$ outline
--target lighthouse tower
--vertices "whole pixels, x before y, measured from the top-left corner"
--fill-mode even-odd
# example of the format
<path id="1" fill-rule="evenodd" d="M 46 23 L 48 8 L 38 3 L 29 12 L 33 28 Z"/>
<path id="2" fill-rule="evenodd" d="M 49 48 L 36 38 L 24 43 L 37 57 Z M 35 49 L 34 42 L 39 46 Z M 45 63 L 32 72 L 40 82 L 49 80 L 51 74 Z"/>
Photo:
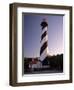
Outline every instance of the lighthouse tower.
<path id="1" fill-rule="evenodd" d="M 48 48 L 48 24 L 46 20 L 47 19 L 43 19 L 43 21 L 41 23 L 41 39 L 40 44 L 41 42 L 40 53 L 40 60 L 42 61 L 47 57 L 49 53 Z"/>

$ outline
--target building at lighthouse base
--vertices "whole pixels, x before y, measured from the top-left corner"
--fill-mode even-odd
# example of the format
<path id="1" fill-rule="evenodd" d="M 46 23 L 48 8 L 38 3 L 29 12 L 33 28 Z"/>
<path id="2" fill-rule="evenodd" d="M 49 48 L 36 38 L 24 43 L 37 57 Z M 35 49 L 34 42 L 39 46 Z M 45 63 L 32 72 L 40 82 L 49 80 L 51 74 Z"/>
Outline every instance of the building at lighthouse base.
<path id="1" fill-rule="evenodd" d="M 39 73 L 53 73 L 58 72 L 56 73 L 61 72 L 63 72 L 63 54 L 59 54 L 61 55 L 52 56 L 48 56 L 42 61 L 40 61 L 39 57 L 31 58 L 24 58 L 24 73 L 26 74 L 30 74 L 30 73 L 34 74 Z"/>

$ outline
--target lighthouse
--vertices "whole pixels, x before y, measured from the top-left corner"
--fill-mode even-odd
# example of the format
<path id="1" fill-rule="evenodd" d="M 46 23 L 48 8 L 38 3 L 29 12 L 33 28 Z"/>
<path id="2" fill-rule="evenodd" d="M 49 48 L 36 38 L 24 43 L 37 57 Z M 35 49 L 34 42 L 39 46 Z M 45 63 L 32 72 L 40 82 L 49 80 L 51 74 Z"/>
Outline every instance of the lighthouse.
<path id="1" fill-rule="evenodd" d="M 40 25 L 41 25 L 41 36 L 40 45 L 41 43 L 40 50 L 40 60 L 43 61 L 44 61 L 46 57 L 47 57 L 49 53 L 48 46 L 48 24 L 46 20 L 47 19 L 43 19 L 43 20 Z"/>

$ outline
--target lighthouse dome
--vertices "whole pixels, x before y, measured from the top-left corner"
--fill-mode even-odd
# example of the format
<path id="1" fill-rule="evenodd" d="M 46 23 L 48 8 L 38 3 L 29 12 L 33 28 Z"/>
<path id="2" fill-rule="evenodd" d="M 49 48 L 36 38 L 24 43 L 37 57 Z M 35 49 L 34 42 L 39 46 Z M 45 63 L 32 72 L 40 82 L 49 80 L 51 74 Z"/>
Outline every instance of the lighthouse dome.
<path id="1" fill-rule="evenodd" d="M 47 26 L 48 26 L 48 24 L 46 20 L 44 18 L 43 21 L 41 23 L 42 29 Z"/>

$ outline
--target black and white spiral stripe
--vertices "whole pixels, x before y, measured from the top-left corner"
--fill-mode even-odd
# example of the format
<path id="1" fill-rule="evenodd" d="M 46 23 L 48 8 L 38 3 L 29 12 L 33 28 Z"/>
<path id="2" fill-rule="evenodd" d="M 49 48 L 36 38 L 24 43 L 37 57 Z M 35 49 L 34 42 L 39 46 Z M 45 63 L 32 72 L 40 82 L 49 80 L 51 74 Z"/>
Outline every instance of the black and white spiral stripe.
<path id="1" fill-rule="evenodd" d="M 41 24 L 42 29 L 41 34 L 41 42 L 40 55 L 40 60 L 42 61 L 47 57 L 48 49 L 48 32 L 47 31 L 48 27 L 48 23 L 45 21 L 44 20 Z"/>

